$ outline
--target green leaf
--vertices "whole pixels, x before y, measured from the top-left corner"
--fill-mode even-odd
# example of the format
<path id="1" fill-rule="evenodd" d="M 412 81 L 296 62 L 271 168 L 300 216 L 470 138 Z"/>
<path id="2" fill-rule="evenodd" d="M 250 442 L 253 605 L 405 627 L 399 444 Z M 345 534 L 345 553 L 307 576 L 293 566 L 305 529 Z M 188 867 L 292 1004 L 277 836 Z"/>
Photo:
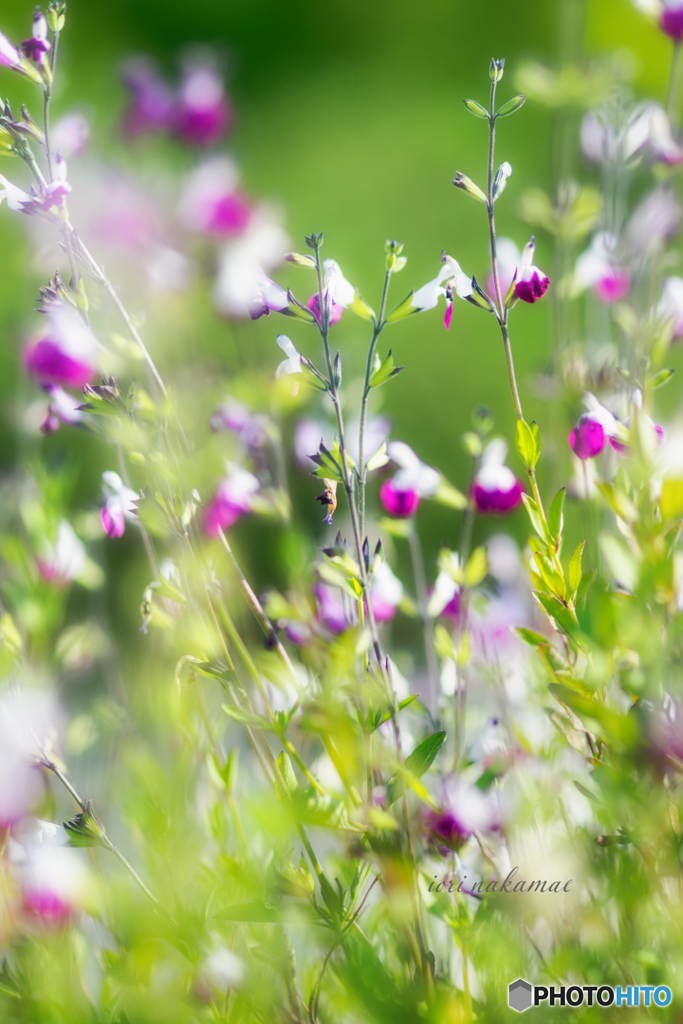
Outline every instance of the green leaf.
<path id="1" fill-rule="evenodd" d="M 547 543 L 547 533 L 537 507 L 535 500 L 524 492 L 522 499 L 526 508 L 533 527 L 540 538 Z"/>
<path id="2" fill-rule="evenodd" d="M 378 387 L 385 383 L 404 369 L 404 367 L 395 367 L 391 349 L 387 356 L 378 369 L 374 372 L 370 378 L 369 385 L 371 388 Z"/>
<path id="3" fill-rule="evenodd" d="M 579 695 L 568 687 L 561 684 L 550 683 L 548 689 L 555 698 L 571 710 L 589 730 L 608 743 L 617 742 L 617 743 L 630 742 L 637 731 L 637 726 L 633 717 L 617 714 L 603 704 Z"/>
<path id="4" fill-rule="evenodd" d="M 566 589 L 563 576 L 558 570 L 553 560 L 543 551 L 538 550 L 534 552 L 534 560 L 539 573 L 543 580 L 548 590 L 553 592 L 562 599 L 566 597 Z"/>
<path id="5" fill-rule="evenodd" d="M 318 453 L 309 457 L 319 467 L 314 471 L 312 475 L 324 479 L 331 479 L 339 482 L 343 482 L 342 465 L 342 454 L 339 442 L 336 438 L 331 450 L 326 447 L 322 441 L 321 441 Z M 346 459 L 349 466 L 352 465 L 347 453 Z"/>
<path id="6" fill-rule="evenodd" d="M 251 728 L 270 728 L 269 724 L 266 719 L 259 715 L 244 710 L 238 707 L 222 704 L 222 710 L 231 718 L 235 721 Z"/>
<path id="7" fill-rule="evenodd" d="M 578 781 L 574 780 L 574 785 L 580 793 L 586 797 L 590 800 L 595 803 L 599 803 L 598 797 L 585 787 L 581 784 Z"/>
<path id="8" fill-rule="evenodd" d="M 391 310 L 385 319 L 387 323 L 395 323 L 420 311 L 418 307 L 413 305 L 414 288 L 407 297 L 399 304 Z"/>
<path id="9" fill-rule="evenodd" d="M 537 443 L 536 437 L 533 430 L 526 421 L 522 419 L 518 419 L 517 424 L 516 442 L 518 452 L 523 463 L 528 470 L 534 468 L 540 455 L 540 443 Z"/>
<path id="10" fill-rule="evenodd" d="M 397 711 L 400 711 L 411 704 L 418 699 L 418 695 L 414 694 L 406 698 L 399 703 Z M 377 729 L 381 725 L 390 720 L 391 716 L 391 711 L 386 711 L 380 718 L 374 726 L 373 731 Z"/>
<path id="11" fill-rule="evenodd" d="M 446 739 L 446 732 L 438 732 L 431 735 L 416 747 L 408 757 L 405 762 L 403 775 L 394 775 L 387 784 L 387 799 L 389 804 L 395 802 L 402 794 L 405 783 L 404 775 L 409 775 L 418 780 L 431 766 Z"/>
<path id="12" fill-rule="evenodd" d="M 463 102 L 470 113 L 479 118 L 489 120 L 489 115 L 485 108 L 475 100 L 469 99 L 464 99 Z"/>
<path id="13" fill-rule="evenodd" d="M 505 103 L 496 113 L 496 118 L 509 116 L 519 110 L 523 105 L 527 99 L 527 95 L 518 95 Z"/>
<path id="14" fill-rule="evenodd" d="M 551 624 L 555 623 L 558 630 L 573 635 L 578 628 L 569 611 L 557 598 L 550 595 L 535 591 L 531 594 L 536 601 L 551 619 Z"/>
<path id="15" fill-rule="evenodd" d="M 529 645 L 537 649 L 542 646 L 547 647 L 551 644 L 548 638 L 526 627 L 517 627 L 512 630 L 519 638 Z"/>
<path id="16" fill-rule="evenodd" d="M 572 593 L 576 593 L 580 585 L 582 577 L 582 556 L 585 545 L 585 539 L 578 546 L 570 558 L 569 567 L 569 586 Z"/>
<path id="17" fill-rule="evenodd" d="M 389 458 L 387 454 L 387 444 L 384 440 L 375 453 L 370 457 L 366 463 L 366 467 L 369 472 L 381 468 L 389 462 Z"/>
<path id="18" fill-rule="evenodd" d="M 665 479 L 663 483 L 659 500 L 659 506 L 663 520 L 677 519 L 683 512 L 683 479 Z"/>
<path id="19" fill-rule="evenodd" d="M 566 491 L 563 487 L 554 498 L 549 510 L 548 517 L 548 527 L 552 538 L 555 542 L 556 549 L 560 547 L 564 523 L 563 507 Z"/>
<path id="20" fill-rule="evenodd" d="M 285 785 L 290 794 L 297 792 L 299 788 L 298 782 L 289 756 L 284 750 L 278 756 L 277 761 L 277 765 Z"/>
<path id="21" fill-rule="evenodd" d="M 668 369 L 665 369 L 656 374 L 648 383 L 648 387 L 654 390 L 666 384 L 671 378 L 676 371 L 672 368 Z"/>
<path id="22" fill-rule="evenodd" d="M 483 547 L 478 547 L 472 554 L 469 559 L 464 571 L 464 578 L 465 586 L 470 589 L 476 587 L 486 577 L 488 570 L 488 563 L 486 549 Z"/>
<path id="23" fill-rule="evenodd" d="M 229 906 L 216 914 L 215 918 L 221 920 L 248 922 L 279 923 L 282 917 L 281 911 L 278 907 L 265 903 L 250 903 Z"/>
<path id="24" fill-rule="evenodd" d="M 598 482 L 597 486 L 618 516 L 627 522 L 633 522 L 637 520 L 638 516 L 637 510 L 628 496 L 624 493 L 616 489 L 613 484 L 605 482 Z M 682 501 L 681 508 L 683 511 L 683 481 L 681 481 L 681 497 Z M 662 489 L 662 495 L 666 486 L 666 480 Z"/>

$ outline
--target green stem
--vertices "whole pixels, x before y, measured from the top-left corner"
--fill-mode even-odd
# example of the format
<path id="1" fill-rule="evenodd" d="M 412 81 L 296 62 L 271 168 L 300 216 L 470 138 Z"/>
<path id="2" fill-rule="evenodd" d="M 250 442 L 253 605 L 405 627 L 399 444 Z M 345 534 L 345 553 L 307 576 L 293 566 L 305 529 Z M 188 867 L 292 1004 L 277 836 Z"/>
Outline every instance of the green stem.
<path id="1" fill-rule="evenodd" d="M 427 610 L 428 601 L 427 588 L 421 547 L 418 533 L 415 527 L 414 520 L 411 520 L 408 536 L 417 595 L 418 609 L 423 628 L 423 637 L 430 689 L 434 698 L 437 694 L 438 684 L 438 669 L 434 648 L 430 617 Z"/>
<path id="2" fill-rule="evenodd" d="M 375 352 L 379 336 L 385 324 L 385 314 L 391 270 L 386 269 L 379 314 L 375 323 L 372 339 L 368 350 L 361 406 L 359 433 L 359 498 L 360 532 L 362 537 L 364 532 L 365 512 L 365 490 L 367 476 L 364 447 L 367 409 L 370 392 L 370 383 Z"/>
<path id="3" fill-rule="evenodd" d="M 673 132 L 677 131 L 679 124 L 679 120 L 681 89 L 683 82 L 683 44 L 675 42 L 673 46 L 672 58 L 667 95 L 667 112 Z"/>

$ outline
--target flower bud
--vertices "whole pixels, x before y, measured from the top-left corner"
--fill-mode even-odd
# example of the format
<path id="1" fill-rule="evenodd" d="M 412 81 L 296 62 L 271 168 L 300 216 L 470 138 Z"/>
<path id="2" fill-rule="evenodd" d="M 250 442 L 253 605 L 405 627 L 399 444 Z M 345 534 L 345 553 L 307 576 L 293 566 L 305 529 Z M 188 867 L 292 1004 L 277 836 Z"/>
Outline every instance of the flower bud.
<path id="1" fill-rule="evenodd" d="M 456 187 L 464 191 L 473 198 L 485 204 L 487 203 L 487 198 L 483 191 L 468 177 L 460 172 L 457 172 L 455 177 L 452 182 Z"/>
<path id="2" fill-rule="evenodd" d="M 60 31 L 63 29 L 65 22 L 66 2 L 63 0 L 54 0 L 47 6 L 46 18 L 49 28 L 53 31 Z"/>
<path id="3" fill-rule="evenodd" d="M 675 43 L 680 44 L 683 40 L 683 2 L 680 0 L 665 0 L 662 9 L 659 22 L 659 26 L 662 32 L 670 37 Z"/>
<path id="4" fill-rule="evenodd" d="M 297 266 L 310 269 L 315 269 L 316 265 L 313 257 L 292 252 L 285 254 L 285 260 L 290 263 Z"/>
<path id="5" fill-rule="evenodd" d="M 497 83 L 502 79 L 504 71 L 505 59 L 496 60 L 492 58 L 490 65 L 489 73 L 491 81 Z"/>

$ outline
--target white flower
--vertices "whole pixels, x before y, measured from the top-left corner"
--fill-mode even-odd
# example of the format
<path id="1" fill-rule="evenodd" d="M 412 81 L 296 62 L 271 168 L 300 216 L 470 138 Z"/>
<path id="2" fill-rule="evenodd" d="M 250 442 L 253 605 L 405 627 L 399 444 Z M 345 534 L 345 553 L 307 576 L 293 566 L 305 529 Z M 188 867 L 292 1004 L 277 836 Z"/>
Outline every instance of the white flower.
<path id="1" fill-rule="evenodd" d="M 438 471 L 422 462 L 416 454 L 406 443 L 399 441 L 393 441 L 388 444 L 387 452 L 391 460 L 400 467 L 393 479 L 394 484 L 397 490 L 415 490 L 419 497 L 432 497 L 437 490 L 441 479 Z"/>
<path id="2" fill-rule="evenodd" d="M 344 277 L 337 263 L 332 259 L 326 259 L 323 265 L 325 273 L 324 278 L 324 284 L 325 288 L 329 293 L 331 301 L 346 308 L 353 302 L 356 294 L 356 290 Z"/>
<path id="3" fill-rule="evenodd" d="M 639 255 L 648 255 L 660 251 L 665 241 L 678 229 L 681 219 L 681 208 L 672 191 L 663 186 L 658 186 L 647 195 L 631 215 L 626 225 L 625 232 L 627 245 Z"/>
<path id="4" fill-rule="evenodd" d="M 280 224 L 277 216 L 271 209 L 262 206 L 254 210 L 246 231 L 234 242 L 225 245 L 219 253 L 217 277 L 214 286 L 214 300 L 218 311 L 228 316 L 245 317 L 250 315 L 255 296 L 267 289 L 269 293 L 264 296 L 266 309 L 284 309 L 287 305 L 287 292 L 268 279 L 266 275 L 282 263 L 284 255 L 291 246 L 289 238 Z"/>
<path id="5" fill-rule="evenodd" d="M 63 580 L 72 580 L 77 578 L 83 570 L 86 560 L 86 554 L 84 546 L 69 523 L 65 520 L 60 520 L 58 527 L 55 545 L 45 544 L 40 562 L 41 574 L 49 579 L 56 577 Z"/>
<path id="6" fill-rule="evenodd" d="M 662 296 L 657 308 L 659 315 L 665 319 L 671 319 L 673 323 L 673 338 L 680 338 L 683 334 L 683 278 L 676 276 L 671 276 L 666 279 L 663 287 Z"/>
<path id="7" fill-rule="evenodd" d="M 135 521 L 137 517 L 137 504 L 140 496 L 126 486 L 118 475 L 111 471 L 106 471 L 102 474 L 105 503 L 101 516 L 105 532 L 111 537 L 119 537 L 123 535 L 125 528 L 125 521 Z"/>
<path id="8" fill-rule="evenodd" d="M 459 263 L 449 256 L 445 256 L 438 276 L 416 291 L 412 298 L 412 305 L 421 311 L 434 308 L 437 304 L 439 297 L 446 295 L 447 282 L 453 280 L 456 293 L 460 298 L 467 298 L 472 292 L 471 280 L 461 269 Z"/>
<path id="9" fill-rule="evenodd" d="M 402 599 L 404 590 L 402 582 L 394 574 L 386 561 L 381 561 L 372 572 L 371 593 L 373 601 L 377 599 L 386 604 L 395 607 L 399 605 Z"/>
<path id="10" fill-rule="evenodd" d="M 239 988 L 245 980 L 246 968 L 243 959 L 224 946 L 220 946 L 208 956 L 203 965 L 203 971 L 213 985 L 223 993 L 230 988 Z"/>
<path id="11" fill-rule="evenodd" d="M 275 376 L 278 379 L 283 375 L 297 374 L 301 372 L 301 356 L 295 348 L 291 340 L 286 335 L 279 334 L 276 339 L 276 343 L 288 357 L 278 365 Z"/>

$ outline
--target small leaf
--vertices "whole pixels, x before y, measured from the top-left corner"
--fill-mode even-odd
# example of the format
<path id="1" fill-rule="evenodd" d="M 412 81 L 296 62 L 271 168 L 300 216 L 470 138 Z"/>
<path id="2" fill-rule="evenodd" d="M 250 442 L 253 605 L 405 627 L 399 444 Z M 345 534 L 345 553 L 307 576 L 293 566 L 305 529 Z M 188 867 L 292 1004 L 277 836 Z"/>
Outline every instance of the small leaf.
<path id="1" fill-rule="evenodd" d="M 356 291 L 353 299 L 348 308 L 362 319 L 372 321 L 374 318 L 374 312 L 362 298 L 358 292 Z"/>
<path id="2" fill-rule="evenodd" d="M 524 627 L 515 627 L 512 631 L 522 640 L 529 645 L 537 649 L 541 647 L 548 647 L 550 643 L 549 639 L 531 629 Z"/>
<path id="3" fill-rule="evenodd" d="M 597 571 L 593 569 L 586 572 L 581 578 L 581 580 L 577 589 L 576 600 L 578 602 L 582 598 L 597 575 Z"/>
<path id="4" fill-rule="evenodd" d="M 432 495 L 432 499 L 445 506 L 459 510 L 464 509 L 467 505 L 467 499 L 464 494 L 450 484 L 445 478 L 441 477 L 436 492 Z"/>
<path id="5" fill-rule="evenodd" d="M 398 374 L 405 367 L 395 367 L 391 349 L 384 361 L 370 378 L 369 385 L 371 388 L 378 387 L 385 383 L 390 379 Z"/>
<path id="6" fill-rule="evenodd" d="M 569 611 L 557 598 L 547 594 L 534 591 L 532 595 L 534 599 L 546 613 L 558 631 L 573 635 L 577 627 Z"/>
<path id="7" fill-rule="evenodd" d="M 231 718 L 235 721 L 251 728 L 269 728 L 269 723 L 261 716 L 244 710 L 238 707 L 224 704 L 221 704 L 222 710 Z"/>
<path id="8" fill-rule="evenodd" d="M 517 424 L 516 442 L 519 455 L 526 468 L 529 470 L 534 468 L 540 455 L 540 445 L 537 446 L 536 438 L 532 429 L 524 419 L 518 419 Z"/>
<path id="9" fill-rule="evenodd" d="M 404 765 L 405 773 L 408 773 L 418 779 L 431 767 L 446 738 L 446 732 L 437 732 L 430 736 L 417 746 L 407 758 Z M 389 780 L 387 787 L 387 799 L 389 804 L 396 801 L 403 791 L 405 781 L 398 775 Z"/>
<path id="10" fill-rule="evenodd" d="M 289 756 L 284 750 L 278 756 L 277 761 L 277 765 L 287 790 L 291 794 L 297 792 L 299 788 L 298 782 Z"/>
<path id="11" fill-rule="evenodd" d="M 671 378 L 676 371 L 672 369 L 665 369 L 656 374 L 648 383 L 648 387 L 654 390 L 666 384 Z"/>
<path id="12" fill-rule="evenodd" d="M 464 99 L 463 102 L 470 113 L 479 118 L 489 120 L 489 115 L 485 108 L 475 100 L 469 99 Z"/>
<path id="13" fill-rule="evenodd" d="M 384 440 L 375 453 L 370 457 L 366 463 L 366 467 L 369 472 L 381 468 L 389 462 L 389 458 L 387 454 L 387 444 Z"/>
<path id="14" fill-rule="evenodd" d="M 418 695 L 414 694 L 406 698 L 399 703 L 397 711 L 400 711 L 411 704 L 418 699 Z M 391 711 L 387 711 L 382 715 L 374 726 L 373 731 L 383 724 L 391 719 Z"/>
<path id="15" fill-rule="evenodd" d="M 464 572 L 464 581 L 466 586 L 470 589 L 476 587 L 486 577 L 488 570 L 488 563 L 486 551 L 485 547 L 479 547 L 471 554 Z"/>
<path id="16" fill-rule="evenodd" d="M 496 113 L 496 118 L 509 116 L 519 110 L 523 105 L 527 99 L 527 95 L 518 95 L 505 103 Z"/>
<path id="17" fill-rule="evenodd" d="M 528 495 L 524 493 L 522 499 L 526 508 L 533 527 L 540 538 L 547 543 L 547 533 L 539 513 L 538 508 L 534 499 Z"/>
<path id="18" fill-rule="evenodd" d="M 662 517 L 665 521 L 678 518 L 683 512 L 683 479 L 665 479 L 662 486 L 659 502 L 659 505 Z"/>
<path id="19" fill-rule="evenodd" d="M 579 792 L 590 800 L 595 803 L 599 803 L 598 797 L 581 784 L 574 779 L 574 785 Z"/>
<path id="20" fill-rule="evenodd" d="M 564 522 L 563 507 L 566 490 L 562 488 L 554 498 L 549 510 L 548 517 L 548 527 L 552 538 L 555 542 L 556 550 L 560 545 Z"/>
<path id="21" fill-rule="evenodd" d="M 278 923 L 282 916 L 281 911 L 273 905 L 264 903 L 251 903 L 230 906 L 217 913 L 214 918 L 221 920 L 247 922 Z"/>
<path id="22" fill-rule="evenodd" d="M 576 593 L 580 585 L 582 577 L 582 557 L 585 545 L 585 539 L 578 546 L 570 558 L 569 567 L 569 586 L 572 593 Z"/>

